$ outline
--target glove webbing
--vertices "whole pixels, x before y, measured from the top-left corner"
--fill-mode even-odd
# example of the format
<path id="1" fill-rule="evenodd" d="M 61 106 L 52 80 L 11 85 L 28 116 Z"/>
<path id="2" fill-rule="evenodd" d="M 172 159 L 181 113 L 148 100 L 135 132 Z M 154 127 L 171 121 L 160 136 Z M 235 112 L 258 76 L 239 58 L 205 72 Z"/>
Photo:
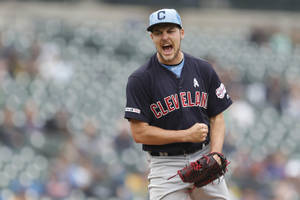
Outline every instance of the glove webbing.
<path id="1" fill-rule="evenodd" d="M 195 161 L 190 163 L 190 165 L 185 166 L 182 170 L 188 169 L 187 168 L 191 167 L 195 170 L 199 170 L 203 167 L 202 166 L 199 162 L 198 160 Z M 169 180 L 173 178 L 178 175 L 181 177 L 182 177 L 181 172 L 180 172 L 181 170 L 179 170 L 178 170 L 177 174 L 174 175 L 168 178 L 167 180 Z M 207 165 L 209 162 L 209 157 L 206 155 L 202 156 L 206 159 Z M 190 172 L 192 171 L 191 169 Z"/>

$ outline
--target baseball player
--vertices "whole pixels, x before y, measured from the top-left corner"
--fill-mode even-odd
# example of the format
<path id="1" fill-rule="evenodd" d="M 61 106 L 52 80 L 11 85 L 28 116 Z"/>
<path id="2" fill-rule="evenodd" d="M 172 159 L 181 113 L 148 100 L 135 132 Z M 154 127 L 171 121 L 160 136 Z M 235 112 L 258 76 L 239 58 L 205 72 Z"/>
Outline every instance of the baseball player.
<path id="1" fill-rule="evenodd" d="M 229 193 L 223 177 L 217 182 L 198 188 L 192 189 L 193 185 L 189 183 L 183 183 L 178 176 L 171 179 L 168 179 L 180 169 L 204 155 L 211 152 L 222 152 L 225 130 L 225 125 L 222 112 L 232 104 L 230 97 L 227 93 L 225 87 L 210 64 L 203 60 L 194 57 L 181 50 L 181 41 L 184 37 L 184 31 L 180 17 L 177 11 L 173 9 L 161 9 L 151 14 L 149 18 L 150 23 L 147 29 L 156 48 L 156 52 L 148 61 L 129 76 L 126 91 L 127 101 L 125 111 L 125 117 L 129 120 L 133 138 L 137 143 L 141 143 L 143 150 L 147 152 L 150 171 L 148 176 L 149 182 L 149 192 L 150 200 L 188 200 L 229 199 Z M 220 162 L 217 157 L 215 159 Z"/>

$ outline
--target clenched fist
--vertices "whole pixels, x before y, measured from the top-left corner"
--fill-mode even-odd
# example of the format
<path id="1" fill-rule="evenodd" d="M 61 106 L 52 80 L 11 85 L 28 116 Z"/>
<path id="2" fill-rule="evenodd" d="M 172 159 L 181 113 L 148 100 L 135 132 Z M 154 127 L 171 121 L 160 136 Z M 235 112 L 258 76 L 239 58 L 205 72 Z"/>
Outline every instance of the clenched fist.
<path id="1" fill-rule="evenodd" d="M 191 142 L 198 143 L 196 142 L 201 142 L 205 141 L 208 133 L 208 126 L 206 124 L 202 123 L 195 123 L 193 126 L 188 129 L 187 128 L 188 134 L 188 141 Z"/>

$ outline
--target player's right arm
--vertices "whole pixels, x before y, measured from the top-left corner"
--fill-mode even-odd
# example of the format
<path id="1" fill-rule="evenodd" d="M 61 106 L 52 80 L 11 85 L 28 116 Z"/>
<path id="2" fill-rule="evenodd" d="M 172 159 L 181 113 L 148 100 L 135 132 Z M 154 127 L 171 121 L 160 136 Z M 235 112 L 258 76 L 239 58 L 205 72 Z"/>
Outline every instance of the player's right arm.
<path id="1" fill-rule="evenodd" d="M 127 101 L 125 111 L 125 118 L 129 119 L 132 135 L 134 140 L 138 143 L 149 145 L 161 145 L 173 143 L 190 142 L 201 142 L 205 141 L 208 132 L 208 128 L 206 124 L 197 123 L 187 129 L 183 130 L 168 130 L 160 128 L 159 127 L 150 125 L 149 122 L 153 116 L 151 111 L 150 106 L 153 100 L 152 99 L 151 87 L 152 83 L 150 78 L 148 78 L 152 76 L 147 76 L 147 73 L 133 73 L 135 74 L 129 77 L 126 89 L 126 93 Z"/>
<path id="2" fill-rule="evenodd" d="M 161 145 L 180 142 L 201 142 L 205 141 L 206 138 L 208 133 L 208 128 L 206 124 L 202 123 L 196 123 L 191 127 L 187 129 L 183 130 L 168 130 L 164 129 L 154 126 L 149 125 L 148 123 L 137 120 L 131 119 L 130 121 L 130 125 L 133 138 L 135 142 L 149 145 Z"/>

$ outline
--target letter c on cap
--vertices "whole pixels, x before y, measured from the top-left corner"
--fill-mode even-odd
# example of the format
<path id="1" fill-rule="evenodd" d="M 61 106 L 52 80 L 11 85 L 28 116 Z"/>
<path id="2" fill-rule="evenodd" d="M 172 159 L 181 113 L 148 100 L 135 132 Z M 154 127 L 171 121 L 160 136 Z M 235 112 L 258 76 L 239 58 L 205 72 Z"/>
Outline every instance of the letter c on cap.
<path id="1" fill-rule="evenodd" d="M 158 20 L 162 20 L 165 19 L 165 11 L 161 11 L 157 13 L 157 16 Z"/>

